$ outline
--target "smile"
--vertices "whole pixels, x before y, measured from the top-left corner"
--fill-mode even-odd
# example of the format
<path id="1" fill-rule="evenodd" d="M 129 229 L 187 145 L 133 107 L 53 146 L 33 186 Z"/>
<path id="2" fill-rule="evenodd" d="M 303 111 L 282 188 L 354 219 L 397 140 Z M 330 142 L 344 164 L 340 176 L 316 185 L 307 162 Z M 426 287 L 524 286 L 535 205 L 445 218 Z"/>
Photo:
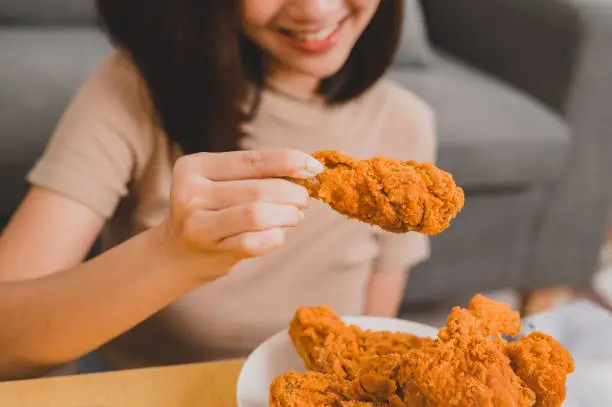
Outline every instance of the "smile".
<path id="1" fill-rule="evenodd" d="M 295 30 L 291 30 L 286 28 L 279 29 L 280 33 L 294 40 L 302 42 L 316 42 L 328 39 L 341 29 L 345 22 L 347 21 L 348 17 L 346 17 L 341 20 L 335 24 L 329 26 L 316 31 Z"/>

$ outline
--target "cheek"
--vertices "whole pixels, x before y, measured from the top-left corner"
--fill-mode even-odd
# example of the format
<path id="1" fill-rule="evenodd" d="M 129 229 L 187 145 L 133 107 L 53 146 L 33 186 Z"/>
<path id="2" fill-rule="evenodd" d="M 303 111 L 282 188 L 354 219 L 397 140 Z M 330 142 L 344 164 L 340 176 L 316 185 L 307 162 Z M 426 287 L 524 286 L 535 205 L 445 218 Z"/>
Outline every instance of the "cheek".
<path id="1" fill-rule="evenodd" d="M 350 3 L 355 7 L 357 7 L 365 9 L 374 9 L 378 7 L 378 6 L 381 2 L 381 0 L 351 0 Z M 388 1 L 390 0 L 386 0 L 384 1 Z"/>
<path id="2" fill-rule="evenodd" d="M 379 6 L 380 6 L 381 0 L 355 0 L 354 3 L 356 3 L 355 7 L 358 7 L 364 12 L 362 13 L 367 15 L 371 18 L 376 12 Z"/>
<path id="3" fill-rule="evenodd" d="M 349 3 L 352 9 L 358 13 L 363 19 L 367 20 L 368 23 L 375 14 L 382 0 L 351 0 Z"/>
<path id="4" fill-rule="evenodd" d="M 241 12 L 243 25 L 246 27 L 256 28 L 257 27 L 262 28 L 267 26 L 272 20 L 280 7 L 280 0 L 242 0 L 242 8 Z M 220 0 L 224 2 L 229 0 Z"/>

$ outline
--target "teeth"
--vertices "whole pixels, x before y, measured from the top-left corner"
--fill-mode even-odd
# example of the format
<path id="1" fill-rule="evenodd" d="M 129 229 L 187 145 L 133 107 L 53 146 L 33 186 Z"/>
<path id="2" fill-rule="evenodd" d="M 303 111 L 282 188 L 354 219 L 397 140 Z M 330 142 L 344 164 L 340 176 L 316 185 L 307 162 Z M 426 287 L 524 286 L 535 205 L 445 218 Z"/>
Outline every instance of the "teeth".
<path id="1" fill-rule="evenodd" d="M 323 40 L 328 37 L 336 30 L 337 26 L 331 26 L 333 27 L 326 28 L 316 32 L 310 33 L 293 32 L 295 38 L 301 41 L 311 42 Z"/>

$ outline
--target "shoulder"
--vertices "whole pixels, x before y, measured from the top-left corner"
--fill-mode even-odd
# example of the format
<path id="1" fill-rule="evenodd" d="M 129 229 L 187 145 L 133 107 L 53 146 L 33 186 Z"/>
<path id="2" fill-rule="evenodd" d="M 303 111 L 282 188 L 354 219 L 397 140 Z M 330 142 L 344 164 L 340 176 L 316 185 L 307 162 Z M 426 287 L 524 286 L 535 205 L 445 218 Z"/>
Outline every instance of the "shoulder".
<path id="1" fill-rule="evenodd" d="M 385 114 L 401 116 L 406 119 L 415 121 L 432 119 L 434 116 L 434 112 L 430 105 L 417 95 L 405 87 L 391 80 L 383 78 L 376 83 L 369 92 L 371 93 L 370 98 L 380 104 Z"/>
<path id="2" fill-rule="evenodd" d="M 111 134 L 130 148 L 139 160 L 145 160 L 150 153 L 156 128 L 153 104 L 145 81 L 135 64 L 122 52 L 115 49 L 105 56 L 87 80 L 81 87 L 64 117 L 64 130 L 74 129 L 77 134 L 86 127 L 95 127 L 100 130 L 100 134 Z"/>
<path id="3" fill-rule="evenodd" d="M 379 133 L 380 154 L 400 159 L 413 159 L 419 161 L 435 161 L 437 141 L 436 134 L 435 113 L 431 106 L 420 97 L 408 89 L 388 79 L 381 79 L 367 92 L 363 95 L 361 103 L 375 110 L 378 124 L 376 128 Z"/>
<path id="4" fill-rule="evenodd" d="M 136 66 L 128 56 L 119 50 L 113 50 L 102 60 L 98 67 L 92 74 L 83 87 L 82 92 L 88 93 L 101 103 L 110 104 L 110 102 L 118 102 L 117 108 L 126 109 L 133 118 L 139 118 L 150 117 L 152 106 L 151 100 L 148 93 L 146 83 Z"/>

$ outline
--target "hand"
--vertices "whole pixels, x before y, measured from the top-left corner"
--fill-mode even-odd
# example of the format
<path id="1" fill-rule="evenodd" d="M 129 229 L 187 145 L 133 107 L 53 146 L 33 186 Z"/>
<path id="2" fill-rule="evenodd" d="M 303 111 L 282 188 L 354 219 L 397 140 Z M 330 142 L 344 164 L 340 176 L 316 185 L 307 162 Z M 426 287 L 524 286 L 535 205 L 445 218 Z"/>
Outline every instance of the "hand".
<path id="1" fill-rule="evenodd" d="M 321 164 L 310 156 L 296 150 L 266 150 L 219 153 L 203 153 L 185 156 L 179 159 L 175 166 L 172 183 L 169 216 L 160 228 L 166 248 L 171 248 L 174 255 L 183 258 L 196 259 L 197 268 L 201 278 L 210 281 L 225 275 L 239 260 L 263 255 L 277 248 L 283 243 L 286 228 L 297 226 L 303 215 L 302 210 L 307 206 L 309 199 L 307 190 L 281 177 L 310 178 L 324 170 Z"/>

